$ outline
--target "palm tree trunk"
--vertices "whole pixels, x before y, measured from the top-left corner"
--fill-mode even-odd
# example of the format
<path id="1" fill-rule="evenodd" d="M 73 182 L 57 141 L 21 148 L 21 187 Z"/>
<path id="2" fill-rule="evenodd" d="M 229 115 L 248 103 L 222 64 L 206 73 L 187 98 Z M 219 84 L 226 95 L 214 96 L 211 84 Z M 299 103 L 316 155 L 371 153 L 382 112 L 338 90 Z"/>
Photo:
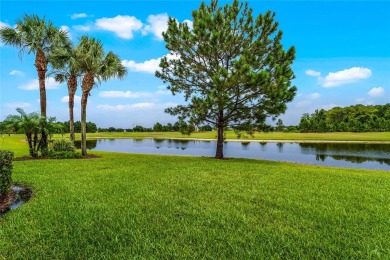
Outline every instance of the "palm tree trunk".
<path id="1" fill-rule="evenodd" d="M 222 159 L 224 158 L 223 153 L 224 135 L 224 128 L 223 124 L 218 124 L 217 129 L 217 145 L 215 158 L 218 159 Z"/>
<path id="2" fill-rule="evenodd" d="M 70 131 L 70 140 L 73 142 L 75 140 L 74 135 L 74 98 L 77 87 L 77 80 L 75 76 L 71 76 L 68 81 L 68 85 L 69 103 L 69 119 L 70 125 L 69 123 Z"/>
<path id="3" fill-rule="evenodd" d="M 46 97 L 45 80 L 47 68 L 47 60 L 43 51 L 41 50 L 37 50 L 36 54 L 35 65 L 36 68 L 38 73 L 39 86 L 40 94 L 40 104 L 41 114 L 42 120 L 46 120 L 46 108 L 47 102 Z M 44 126 L 43 124 L 41 131 L 41 148 L 44 152 L 47 148 L 47 132 L 46 134 L 44 130 Z"/>
<path id="4" fill-rule="evenodd" d="M 82 94 L 81 103 L 81 144 L 82 156 L 86 156 L 87 155 L 86 142 L 86 112 L 87 102 L 89 94 L 89 91 L 87 91 L 83 90 Z"/>

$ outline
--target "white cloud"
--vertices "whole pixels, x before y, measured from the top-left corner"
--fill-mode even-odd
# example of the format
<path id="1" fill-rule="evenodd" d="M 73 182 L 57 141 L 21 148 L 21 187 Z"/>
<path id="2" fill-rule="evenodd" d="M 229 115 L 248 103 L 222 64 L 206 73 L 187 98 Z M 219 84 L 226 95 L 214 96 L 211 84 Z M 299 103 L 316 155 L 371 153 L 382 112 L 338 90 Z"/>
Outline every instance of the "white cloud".
<path id="1" fill-rule="evenodd" d="M 122 65 L 130 69 L 130 71 L 136 72 L 140 72 L 155 73 L 155 71 L 159 69 L 159 65 L 161 58 L 156 58 L 158 59 L 153 59 L 139 63 L 134 62 L 136 61 L 130 60 L 124 60 L 122 61 Z"/>
<path id="2" fill-rule="evenodd" d="M 385 92 L 383 87 L 379 87 L 375 88 L 372 88 L 368 93 L 369 96 L 372 97 L 379 97 L 384 96 L 384 94 Z"/>
<path id="3" fill-rule="evenodd" d="M 140 103 L 129 104 L 121 105 L 98 105 L 97 108 L 106 111 L 132 111 L 147 110 L 151 110 L 162 109 L 173 106 L 175 106 L 178 104 L 169 102 L 167 103 L 159 104 L 147 102 L 142 102 Z"/>
<path id="4" fill-rule="evenodd" d="M 85 13 L 76 13 L 71 15 L 71 19 L 74 19 L 72 20 L 82 18 L 92 17 L 92 15 L 88 15 Z"/>
<path id="5" fill-rule="evenodd" d="M 18 87 L 19 89 L 28 90 L 38 90 L 39 88 L 39 83 L 38 79 L 34 79 L 29 81 L 25 84 Z M 46 89 L 58 89 L 61 84 L 57 82 L 56 82 L 54 78 L 48 78 L 47 80 L 46 78 L 45 85 Z"/>
<path id="6" fill-rule="evenodd" d="M 145 103 L 140 103 L 121 105 L 98 105 L 97 108 L 100 109 L 107 111 L 126 111 L 145 110 L 152 109 L 156 107 L 155 103 L 151 103 L 143 102 Z"/>
<path id="7" fill-rule="evenodd" d="M 338 107 L 338 105 L 332 103 L 330 104 L 329 104 L 321 106 L 321 109 L 328 110 L 329 110 L 335 107 Z"/>
<path id="8" fill-rule="evenodd" d="M 320 72 L 312 70 L 306 70 L 305 73 L 307 75 L 315 77 L 319 76 L 322 74 Z"/>
<path id="9" fill-rule="evenodd" d="M 102 91 L 98 93 L 100 97 L 109 98 L 135 98 L 146 97 L 150 97 L 152 96 L 151 93 L 145 92 L 141 92 L 123 91 Z"/>
<path id="10" fill-rule="evenodd" d="M 157 40 L 163 40 L 163 38 L 162 33 L 166 31 L 168 27 L 168 23 L 169 17 L 167 13 L 160 13 L 162 14 L 153 15 L 149 15 L 147 19 L 147 23 L 144 27 L 142 31 L 142 35 L 146 35 L 150 33 L 154 35 Z M 188 26 L 192 31 L 193 27 L 193 22 L 190 20 L 184 20 L 183 23 L 187 23 Z"/>
<path id="11" fill-rule="evenodd" d="M 18 76 L 23 76 L 26 74 L 24 72 L 17 70 L 12 70 L 9 74 L 9 75 Z"/>
<path id="12" fill-rule="evenodd" d="M 0 21 L 0 28 L 7 27 L 12 27 L 8 24 Z"/>
<path id="13" fill-rule="evenodd" d="M 151 33 L 159 40 L 163 40 L 162 32 L 166 31 L 168 27 L 168 21 L 169 17 L 167 13 L 163 13 L 161 14 L 153 15 L 149 15 L 147 19 L 148 24 L 145 26 L 142 33 L 145 35 L 149 33 Z"/>
<path id="14" fill-rule="evenodd" d="M 160 58 L 148 60 L 141 63 L 138 63 L 132 60 L 124 60 L 122 61 L 122 65 L 126 67 L 131 71 L 136 72 L 145 72 L 154 74 L 156 70 L 160 70 L 159 65 L 162 58 L 161 56 Z M 165 56 L 169 59 L 177 59 L 177 55 L 168 54 Z"/>
<path id="15" fill-rule="evenodd" d="M 81 101 L 81 97 L 76 95 L 74 97 L 74 102 L 76 103 L 80 103 Z M 69 96 L 64 96 L 61 100 L 61 102 L 66 103 L 70 102 L 69 101 Z"/>
<path id="16" fill-rule="evenodd" d="M 17 102 L 13 103 L 7 103 L 4 105 L 8 108 L 14 109 L 19 108 L 25 108 L 30 106 L 30 104 L 25 102 Z"/>
<path id="17" fill-rule="evenodd" d="M 163 86 L 159 86 L 157 91 L 156 92 L 157 95 L 169 95 L 173 93 L 169 90 L 168 90 L 166 86 L 162 85 Z"/>
<path id="18" fill-rule="evenodd" d="M 91 29 L 92 29 L 90 25 L 75 25 L 72 27 L 76 30 L 86 32 L 91 31 Z"/>
<path id="19" fill-rule="evenodd" d="M 295 106 L 297 107 L 295 108 L 304 108 L 308 106 L 308 104 L 309 106 L 311 102 L 306 100 L 307 101 L 303 101 L 297 102 Z"/>
<path id="20" fill-rule="evenodd" d="M 128 39 L 134 38 L 133 37 L 133 32 L 136 31 L 140 30 L 142 27 L 142 22 L 137 19 L 136 17 L 132 16 L 123 16 L 119 15 L 113 18 L 105 18 L 97 19 L 96 21 L 96 25 L 99 29 L 113 32 L 121 38 Z"/>
<path id="21" fill-rule="evenodd" d="M 310 96 L 311 99 L 316 99 L 320 98 L 320 94 L 318 93 L 314 93 L 310 94 Z"/>
<path id="22" fill-rule="evenodd" d="M 367 68 L 355 67 L 351 68 L 336 72 L 330 72 L 325 78 L 321 78 L 320 81 L 323 87 L 333 87 L 348 84 L 354 83 L 362 79 L 365 79 L 371 76 L 371 70 Z"/>

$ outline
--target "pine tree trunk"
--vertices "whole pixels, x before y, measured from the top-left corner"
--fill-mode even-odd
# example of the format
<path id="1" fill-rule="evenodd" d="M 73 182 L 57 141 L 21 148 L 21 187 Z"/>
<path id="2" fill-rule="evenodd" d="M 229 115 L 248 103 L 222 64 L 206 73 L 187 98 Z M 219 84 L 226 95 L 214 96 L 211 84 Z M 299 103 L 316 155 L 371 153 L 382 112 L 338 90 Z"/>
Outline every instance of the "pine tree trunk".
<path id="1" fill-rule="evenodd" d="M 218 125 L 217 128 L 218 133 L 217 138 L 217 143 L 216 154 L 215 158 L 218 159 L 222 159 L 224 158 L 223 153 L 224 135 L 224 126 L 222 125 Z"/>
<path id="2" fill-rule="evenodd" d="M 76 77 L 72 76 L 71 76 L 68 81 L 68 85 L 69 103 L 69 121 L 70 135 L 70 139 L 73 143 L 75 139 L 74 134 L 74 98 L 77 87 L 77 81 Z"/>
<path id="3" fill-rule="evenodd" d="M 85 156 L 87 155 L 86 142 L 86 113 L 87 101 L 89 93 L 89 91 L 84 91 L 84 89 L 82 93 L 81 106 L 81 145 L 82 155 Z"/>

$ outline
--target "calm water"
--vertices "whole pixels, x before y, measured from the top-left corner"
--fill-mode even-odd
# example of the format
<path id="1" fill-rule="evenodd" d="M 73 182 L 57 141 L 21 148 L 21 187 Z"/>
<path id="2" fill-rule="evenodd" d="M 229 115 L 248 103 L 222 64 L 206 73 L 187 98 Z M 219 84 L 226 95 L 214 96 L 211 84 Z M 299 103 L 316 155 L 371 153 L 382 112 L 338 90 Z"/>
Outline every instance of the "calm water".
<path id="1" fill-rule="evenodd" d="M 284 143 L 264 142 L 266 143 L 252 142 L 245 143 L 239 142 L 226 142 L 224 145 L 224 154 L 226 157 L 247 158 L 294 162 L 319 165 L 356 168 L 377 169 L 390 170 L 390 144 L 367 144 L 345 143 Z M 194 156 L 205 156 L 212 157 L 215 155 L 216 141 L 198 141 L 176 140 L 138 139 L 104 139 L 100 140 L 87 141 L 87 148 L 99 151 L 121 152 L 147 154 L 191 155 Z M 76 142 L 76 146 L 80 147 L 80 142 Z"/>

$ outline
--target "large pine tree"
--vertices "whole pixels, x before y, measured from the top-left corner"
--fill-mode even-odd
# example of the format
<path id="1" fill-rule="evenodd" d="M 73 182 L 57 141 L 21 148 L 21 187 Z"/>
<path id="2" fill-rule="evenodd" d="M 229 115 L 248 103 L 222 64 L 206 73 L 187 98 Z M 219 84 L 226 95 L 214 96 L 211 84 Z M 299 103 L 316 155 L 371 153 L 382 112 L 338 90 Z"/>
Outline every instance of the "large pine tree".
<path id="1" fill-rule="evenodd" d="M 163 35 L 167 48 L 172 55 L 162 59 L 160 65 L 161 71 L 157 71 L 155 75 L 167 83 L 172 94 L 183 93 L 187 104 L 169 108 L 165 111 L 173 115 L 178 115 L 180 120 L 195 124 L 205 123 L 215 125 L 218 131 L 216 158 L 223 159 L 223 150 L 224 130 L 228 127 L 249 132 L 264 126 L 267 116 L 275 117 L 286 111 L 286 103 L 292 101 L 296 91 L 296 87 L 290 85 L 294 75 L 291 66 L 295 57 L 295 51 L 294 46 L 285 51 L 281 43 L 282 31 L 278 30 L 278 23 L 274 20 L 275 14 L 269 11 L 254 18 L 252 14 L 253 10 L 245 3 L 240 3 L 236 0 L 232 4 L 220 7 L 217 0 L 212 0 L 209 6 L 202 2 L 198 10 L 193 11 L 193 28 L 189 27 L 187 23 L 178 23 L 176 19 L 170 18 L 168 22 L 168 29 Z"/>

